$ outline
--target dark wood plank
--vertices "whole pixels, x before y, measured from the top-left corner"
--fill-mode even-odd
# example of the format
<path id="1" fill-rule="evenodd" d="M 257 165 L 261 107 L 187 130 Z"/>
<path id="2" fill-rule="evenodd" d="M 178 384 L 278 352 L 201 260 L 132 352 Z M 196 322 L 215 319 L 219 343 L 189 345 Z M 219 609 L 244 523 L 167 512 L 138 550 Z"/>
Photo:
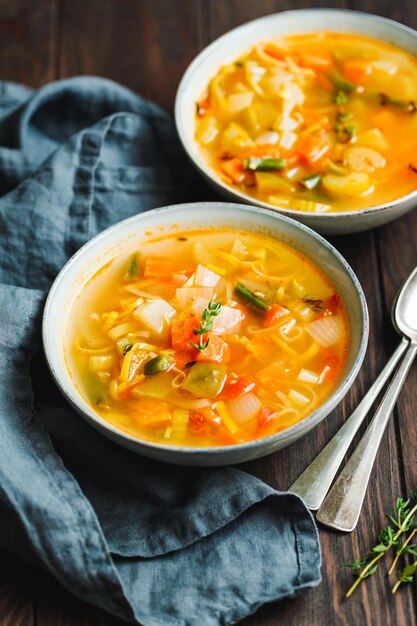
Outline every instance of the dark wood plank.
<path id="1" fill-rule="evenodd" d="M 349 0 L 334 0 L 330 2 L 323 0 L 256 0 L 256 2 L 252 0 L 210 0 L 210 17 L 207 30 L 209 40 L 214 39 L 229 30 L 245 22 L 273 13 L 288 10 L 317 7 L 350 8 Z"/>
<path id="2" fill-rule="evenodd" d="M 36 0 L 36 8 L 32 0 L 1 0 L 0 5 L 0 80 L 8 80 L 24 83 L 33 86 L 38 86 L 55 78 L 57 41 L 58 35 L 58 0 Z"/>
<path id="3" fill-rule="evenodd" d="M 191 60 L 202 46 L 201 33 L 205 12 L 203 5 L 205 0 L 195 1 L 179 0 L 173 4 L 171 0 L 124 0 L 120 2 L 113 0 L 63 0 L 62 16 L 63 20 L 59 76 L 65 77 L 77 74 L 96 74 L 116 80 L 168 109 L 172 109 L 174 97 L 180 77 Z"/>

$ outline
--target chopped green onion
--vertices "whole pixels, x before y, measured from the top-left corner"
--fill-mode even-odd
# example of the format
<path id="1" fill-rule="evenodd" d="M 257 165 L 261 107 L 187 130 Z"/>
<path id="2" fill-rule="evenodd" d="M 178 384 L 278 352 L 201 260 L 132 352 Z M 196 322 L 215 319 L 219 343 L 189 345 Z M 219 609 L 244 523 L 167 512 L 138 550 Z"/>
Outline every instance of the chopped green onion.
<path id="1" fill-rule="evenodd" d="M 246 170 L 264 172 L 281 170 L 287 165 L 286 159 L 265 157 L 264 158 L 256 157 L 250 157 L 243 160 L 243 168 Z"/>
<path id="2" fill-rule="evenodd" d="M 166 354 L 162 354 L 155 357 L 146 363 L 144 367 L 144 374 L 148 376 L 150 375 L 154 375 L 161 372 L 166 371 L 172 367 L 175 362 L 174 358 Z"/>
<path id="3" fill-rule="evenodd" d="M 271 306 L 270 302 L 265 298 L 252 291 L 241 283 L 236 283 L 234 287 L 234 294 L 244 303 L 251 307 L 255 311 L 259 313 L 263 313 L 267 311 Z"/>
<path id="4" fill-rule="evenodd" d="M 124 278 L 126 280 L 130 280 L 135 279 L 139 276 L 140 262 L 141 258 L 140 253 L 136 252 L 138 253 L 134 253 L 130 259 Z"/>
<path id="5" fill-rule="evenodd" d="M 316 188 L 320 181 L 323 175 L 319 174 L 315 174 L 307 177 L 299 181 L 299 182 L 304 188 L 308 190 L 312 190 Z"/>

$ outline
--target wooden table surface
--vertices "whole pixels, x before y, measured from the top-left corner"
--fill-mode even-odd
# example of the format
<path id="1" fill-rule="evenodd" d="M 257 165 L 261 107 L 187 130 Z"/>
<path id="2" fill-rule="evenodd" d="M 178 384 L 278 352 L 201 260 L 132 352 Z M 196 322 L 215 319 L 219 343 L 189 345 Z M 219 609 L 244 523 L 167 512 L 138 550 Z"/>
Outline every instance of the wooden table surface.
<path id="1" fill-rule="evenodd" d="M 0 78 L 38 86 L 52 80 L 79 74 L 94 74 L 111 77 L 171 111 L 178 81 L 191 59 L 212 40 L 239 23 L 276 11 L 313 6 L 327 6 L 365 10 L 383 15 L 417 28 L 417 2 L 413 0 L 336 0 L 332 2 L 285 0 L 35 0 L 0 0 Z M 323 583 L 317 588 L 304 593 L 300 597 L 263 608 L 241 623 L 245 626 L 270 626 L 284 622 L 294 626 L 349 625 L 417 626 L 417 584 L 406 586 L 395 596 L 391 597 L 384 567 L 347 601 L 343 598 L 352 576 L 345 566 L 371 546 L 384 519 L 384 512 L 391 509 L 397 495 L 406 494 L 417 487 L 417 367 L 413 367 L 381 445 L 358 527 L 350 536 L 320 529 L 323 558 Z M 416 211 L 383 228 L 358 235 L 333 238 L 332 242 L 349 261 L 363 286 L 369 303 L 371 330 L 369 348 L 362 370 L 345 401 L 311 433 L 291 447 L 249 465 L 249 470 L 277 489 L 286 489 L 338 429 L 378 374 L 398 341 L 390 322 L 390 307 L 397 290 L 417 261 L 417 216 Z M 9 555 L 0 554 L 0 626 L 120 626 L 124 623 L 76 599 L 48 575 Z"/>

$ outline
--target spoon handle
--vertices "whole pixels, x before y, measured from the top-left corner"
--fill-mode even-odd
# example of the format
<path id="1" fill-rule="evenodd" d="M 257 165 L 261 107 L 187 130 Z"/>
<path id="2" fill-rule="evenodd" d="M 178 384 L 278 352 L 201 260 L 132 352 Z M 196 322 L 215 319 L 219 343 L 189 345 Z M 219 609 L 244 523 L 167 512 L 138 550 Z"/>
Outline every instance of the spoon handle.
<path id="1" fill-rule="evenodd" d="M 403 338 L 380 374 L 355 410 L 335 435 L 315 459 L 289 488 L 290 491 L 295 493 L 302 497 L 307 507 L 312 510 L 319 509 L 334 479 L 348 449 L 357 431 L 385 383 L 394 370 L 410 342 Z"/>
<path id="2" fill-rule="evenodd" d="M 389 386 L 379 407 L 358 445 L 324 501 L 317 514 L 317 520 L 323 524 L 341 531 L 350 532 L 355 528 L 359 517 L 376 454 L 388 421 L 408 372 L 417 353 L 417 343 L 411 343 L 392 381 Z"/>

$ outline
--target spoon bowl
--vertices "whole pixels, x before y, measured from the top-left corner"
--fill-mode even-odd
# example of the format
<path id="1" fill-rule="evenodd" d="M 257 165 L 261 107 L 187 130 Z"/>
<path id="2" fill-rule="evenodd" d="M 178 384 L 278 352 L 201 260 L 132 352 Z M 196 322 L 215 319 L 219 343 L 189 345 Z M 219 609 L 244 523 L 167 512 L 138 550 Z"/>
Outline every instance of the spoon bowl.
<path id="1" fill-rule="evenodd" d="M 392 321 L 397 330 L 413 343 L 417 343 L 417 266 L 402 287 L 394 303 L 392 311 Z"/>

